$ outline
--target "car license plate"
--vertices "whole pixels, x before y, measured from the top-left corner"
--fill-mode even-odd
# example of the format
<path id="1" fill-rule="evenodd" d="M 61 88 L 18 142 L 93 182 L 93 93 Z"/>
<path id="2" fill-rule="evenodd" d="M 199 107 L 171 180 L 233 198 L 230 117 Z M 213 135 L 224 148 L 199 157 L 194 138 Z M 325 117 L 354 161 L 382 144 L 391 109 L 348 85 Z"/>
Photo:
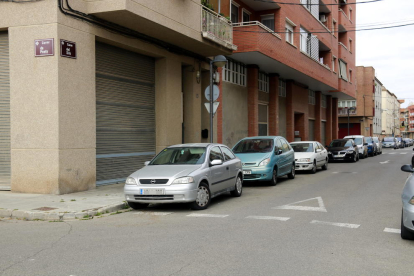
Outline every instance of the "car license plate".
<path id="1" fill-rule="evenodd" d="M 164 195 L 165 193 L 165 189 L 141 189 L 140 192 L 141 195 Z"/>
<path id="2" fill-rule="evenodd" d="M 251 171 L 243 171 L 243 174 L 251 174 Z"/>

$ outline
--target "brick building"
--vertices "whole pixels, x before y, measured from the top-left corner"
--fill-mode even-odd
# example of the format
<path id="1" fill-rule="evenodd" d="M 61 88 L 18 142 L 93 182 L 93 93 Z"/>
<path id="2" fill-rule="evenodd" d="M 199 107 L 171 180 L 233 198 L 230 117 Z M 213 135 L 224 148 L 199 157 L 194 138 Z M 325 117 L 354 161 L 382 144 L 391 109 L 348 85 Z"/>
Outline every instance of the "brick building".
<path id="1" fill-rule="evenodd" d="M 407 110 L 406 115 L 408 116 L 406 128 L 406 137 L 409 138 L 414 139 L 414 106 L 411 102 L 410 105 L 405 109 Z"/>
<path id="2" fill-rule="evenodd" d="M 338 137 L 338 100 L 354 100 L 356 91 L 355 66 L 355 32 L 346 32 L 355 28 L 355 5 L 342 0 L 338 1 L 336 5 L 327 5 L 335 2 L 310 0 L 296 1 L 285 1 L 296 5 L 277 4 L 266 1 L 234 0 L 235 1 L 221 1 L 220 13 L 230 17 L 233 24 L 233 43 L 238 47 L 231 55 L 227 55 L 229 62 L 222 72 L 222 103 L 219 108 L 218 119 L 222 124 L 218 141 L 231 146 L 240 139 L 247 136 L 264 135 L 281 135 L 286 137 L 288 141 L 301 140 L 317 140 L 325 144 Z M 210 1 L 214 8 L 220 1 Z"/>

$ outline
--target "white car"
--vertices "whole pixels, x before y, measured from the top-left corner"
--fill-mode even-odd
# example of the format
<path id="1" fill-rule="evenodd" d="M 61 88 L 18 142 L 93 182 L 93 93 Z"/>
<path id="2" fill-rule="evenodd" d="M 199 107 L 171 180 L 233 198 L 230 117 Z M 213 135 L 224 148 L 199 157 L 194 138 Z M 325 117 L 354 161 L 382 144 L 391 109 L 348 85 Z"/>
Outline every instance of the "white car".
<path id="1" fill-rule="evenodd" d="M 295 157 L 295 170 L 302 170 L 311 171 L 312 173 L 316 173 L 318 167 L 324 169 L 322 170 L 327 170 L 328 164 L 328 152 L 319 142 L 315 141 L 302 141 L 298 142 L 294 142 L 290 143 L 290 144 L 294 151 Z"/>
<path id="2" fill-rule="evenodd" d="M 369 157 L 368 156 L 368 145 L 365 137 L 361 135 L 352 135 L 350 136 L 346 136 L 342 139 L 352 139 L 357 146 L 358 148 L 359 156 L 361 159 Z"/>

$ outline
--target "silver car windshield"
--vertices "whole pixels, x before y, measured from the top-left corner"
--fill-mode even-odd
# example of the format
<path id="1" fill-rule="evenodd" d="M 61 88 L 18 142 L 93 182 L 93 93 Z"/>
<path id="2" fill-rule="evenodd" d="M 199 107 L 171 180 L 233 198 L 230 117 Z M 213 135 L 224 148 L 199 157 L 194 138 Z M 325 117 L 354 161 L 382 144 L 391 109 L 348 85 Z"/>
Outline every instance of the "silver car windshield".
<path id="1" fill-rule="evenodd" d="M 311 143 L 300 143 L 296 144 L 292 143 L 293 144 L 290 144 L 294 151 L 295 152 L 313 152 L 313 144 Z"/>
<path id="2" fill-rule="evenodd" d="M 163 150 L 153 159 L 149 165 L 184 165 L 199 164 L 203 164 L 205 159 L 206 153 L 206 147 L 178 147 L 176 148 L 167 148 Z"/>
<path id="3" fill-rule="evenodd" d="M 273 139 L 246 139 L 241 141 L 233 148 L 233 152 L 237 154 L 238 153 L 260 153 L 271 152 L 273 149 Z"/>

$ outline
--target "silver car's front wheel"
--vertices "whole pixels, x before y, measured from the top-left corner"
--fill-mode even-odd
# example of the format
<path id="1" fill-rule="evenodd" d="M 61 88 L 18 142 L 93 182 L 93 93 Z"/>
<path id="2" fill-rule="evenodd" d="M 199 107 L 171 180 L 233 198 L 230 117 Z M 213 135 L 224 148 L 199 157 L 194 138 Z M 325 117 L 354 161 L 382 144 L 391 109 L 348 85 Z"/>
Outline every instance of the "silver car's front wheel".
<path id="1" fill-rule="evenodd" d="M 235 186 L 235 191 L 234 189 L 231 193 L 232 196 L 239 197 L 242 195 L 242 181 L 240 176 L 237 176 Z"/>
<path id="2" fill-rule="evenodd" d="M 210 203 L 210 193 L 209 189 L 206 184 L 203 183 L 199 185 L 196 201 L 191 204 L 191 208 L 197 210 L 202 210 L 208 208 L 208 207 Z"/>

